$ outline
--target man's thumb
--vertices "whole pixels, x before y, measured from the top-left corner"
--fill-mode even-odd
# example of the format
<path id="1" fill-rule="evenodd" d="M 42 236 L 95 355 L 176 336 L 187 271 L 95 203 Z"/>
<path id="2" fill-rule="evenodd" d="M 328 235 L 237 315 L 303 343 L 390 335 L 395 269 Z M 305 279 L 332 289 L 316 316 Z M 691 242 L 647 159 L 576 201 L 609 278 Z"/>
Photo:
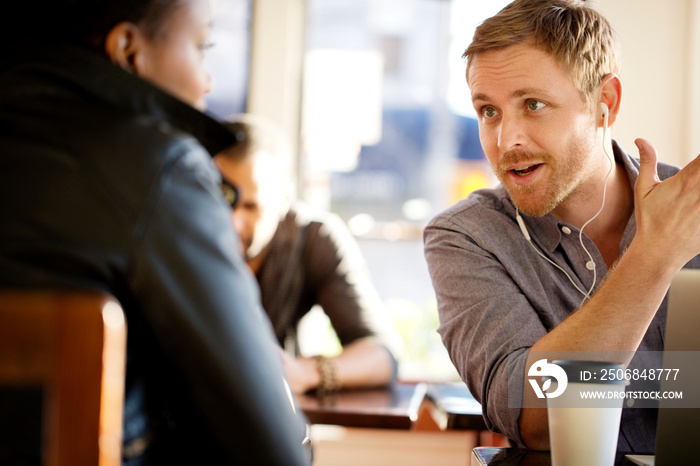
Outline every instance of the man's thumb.
<path id="1" fill-rule="evenodd" d="M 642 196 L 646 195 L 656 184 L 660 182 L 657 171 L 657 157 L 656 150 L 653 145 L 646 140 L 641 138 L 635 139 L 635 144 L 639 150 L 640 162 L 639 176 L 636 183 L 635 188 Z"/>

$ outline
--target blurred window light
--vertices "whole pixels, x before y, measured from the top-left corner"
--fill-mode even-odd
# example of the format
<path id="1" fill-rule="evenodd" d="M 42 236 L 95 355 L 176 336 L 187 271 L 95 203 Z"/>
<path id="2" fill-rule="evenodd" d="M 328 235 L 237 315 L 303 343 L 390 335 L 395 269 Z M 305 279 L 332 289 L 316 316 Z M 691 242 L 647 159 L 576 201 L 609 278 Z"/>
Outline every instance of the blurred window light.
<path id="1" fill-rule="evenodd" d="M 353 216 L 347 221 L 347 225 L 353 235 L 358 236 L 363 236 L 367 235 L 372 232 L 375 227 L 376 223 L 371 215 L 365 213 L 361 213 Z"/>
<path id="2" fill-rule="evenodd" d="M 204 65 L 212 80 L 212 90 L 207 96 L 207 112 L 219 118 L 224 118 L 236 113 L 244 113 L 246 106 L 246 97 L 248 86 L 250 39 L 250 29 L 252 0 L 214 0 L 212 5 L 214 17 L 214 26 L 211 34 L 210 41 L 214 46 L 205 53 Z"/>
<path id="3" fill-rule="evenodd" d="M 405 202 L 402 209 L 403 213 L 405 217 L 411 220 L 421 221 L 425 221 L 429 219 L 430 213 L 430 204 L 427 200 L 422 198 L 416 199 L 410 199 Z"/>
<path id="4" fill-rule="evenodd" d="M 382 99 L 381 95 L 383 58 L 380 52 L 368 50 L 338 50 L 317 49 L 308 51 L 306 56 L 304 86 L 302 106 L 302 132 L 308 163 L 318 170 L 347 172 L 356 169 L 361 146 L 377 144 L 381 139 Z"/>
<path id="5" fill-rule="evenodd" d="M 493 179 L 478 175 L 489 170 L 478 137 L 478 123 L 474 117 L 465 76 L 466 63 L 461 56 L 471 40 L 475 26 L 507 4 L 505 0 L 481 2 L 474 0 L 307 0 L 307 38 L 302 95 L 301 198 L 322 208 L 330 208 L 347 221 L 355 215 L 365 212 L 382 224 L 398 221 L 413 223 L 417 228 L 402 229 L 412 240 L 425 222 L 454 202 L 459 193 L 468 194 L 468 190 L 493 185 Z M 469 173 L 460 167 L 467 162 Z M 420 203 L 410 203 L 411 199 L 422 199 Z"/>

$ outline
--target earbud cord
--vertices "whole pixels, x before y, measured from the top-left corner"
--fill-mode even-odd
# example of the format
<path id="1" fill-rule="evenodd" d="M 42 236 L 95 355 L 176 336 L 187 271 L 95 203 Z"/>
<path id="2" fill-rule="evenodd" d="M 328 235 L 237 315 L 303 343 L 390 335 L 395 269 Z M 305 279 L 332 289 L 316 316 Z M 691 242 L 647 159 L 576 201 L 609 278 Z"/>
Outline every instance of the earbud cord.
<path id="1" fill-rule="evenodd" d="M 593 268 L 593 282 L 588 292 L 583 291 L 573 280 L 569 274 L 561 267 L 543 254 L 533 243 L 525 227 L 524 223 L 516 206 L 516 219 L 522 230 L 526 239 L 537 254 L 558 269 L 563 272 L 572 284 L 584 297 L 581 304 L 586 300 L 590 298 L 590 294 L 596 285 L 597 277 L 596 267 Z M 584 245 L 582 237 L 584 228 L 596 218 L 597 218 L 604 208 L 607 190 L 607 183 L 614 166 L 614 160 L 612 156 L 607 150 L 605 143 L 605 139 L 607 130 L 607 118 L 605 118 L 603 138 L 603 149 L 610 163 L 610 167 L 604 181 L 603 198 L 600 208 L 596 214 L 583 224 L 579 232 L 579 241 L 583 249 L 588 256 L 590 261 L 593 262 L 592 256 L 588 249 Z"/>
<path id="2" fill-rule="evenodd" d="M 582 247 L 588 256 L 590 261 L 593 262 L 592 256 L 584 244 L 582 236 L 584 230 L 588 224 L 598 217 L 604 208 L 606 200 L 607 187 L 607 183 L 614 167 L 614 160 L 612 155 L 608 151 L 606 146 L 607 118 L 605 118 L 603 137 L 603 148 L 604 152 L 607 156 L 610 163 L 610 167 L 604 181 L 603 198 L 600 208 L 594 216 L 584 223 L 579 232 L 579 241 Z M 588 291 L 585 295 L 585 299 L 590 299 L 590 294 L 593 290 L 596 284 L 597 278 L 596 268 L 594 265 L 593 272 L 593 283 Z"/>
<path id="3" fill-rule="evenodd" d="M 542 253 L 534 244 L 528 234 L 526 239 L 535 252 L 552 265 L 559 270 L 564 273 L 574 287 L 584 296 L 584 300 L 589 298 L 589 294 L 584 291 L 575 283 L 571 277 L 565 270 Z M 522 219 L 517 208 L 516 206 L 516 219 Z M 524 227 L 524 223 L 520 226 Z"/>

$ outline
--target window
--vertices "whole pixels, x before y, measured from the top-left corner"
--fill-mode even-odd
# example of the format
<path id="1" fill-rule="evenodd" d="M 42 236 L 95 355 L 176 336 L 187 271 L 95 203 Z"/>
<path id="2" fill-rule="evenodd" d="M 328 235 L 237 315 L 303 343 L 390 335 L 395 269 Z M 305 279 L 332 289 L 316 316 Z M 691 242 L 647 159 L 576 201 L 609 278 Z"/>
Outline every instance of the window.
<path id="1" fill-rule="evenodd" d="M 305 201 L 340 214 L 358 239 L 379 292 L 385 302 L 406 346 L 399 374 L 403 379 L 450 378 L 456 377 L 436 330 L 438 323 L 435 298 L 423 255 L 422 230 L 429 219 L 476 188 L 491 186 L 494 181 L 483 154 L 465 80 L 461 54 L 470 41 L 475 25 L 508 3 L 504 1 L 480 2 L 472 0 L 308 0 L 302 117 L 301 196 Z"/>
<path id="2" fill-rule="evenodd" d="M 214 47 L 207 51 L 205 57 L 205 66 L 212 79 L 213 89 L 207 97 L 207 112 L 219 118 L 224 118 L 233 114 L 245 112 L 249 69 L 251 0 L 214 0 L 213 7 L 215 22 L 211 37 Z"/>

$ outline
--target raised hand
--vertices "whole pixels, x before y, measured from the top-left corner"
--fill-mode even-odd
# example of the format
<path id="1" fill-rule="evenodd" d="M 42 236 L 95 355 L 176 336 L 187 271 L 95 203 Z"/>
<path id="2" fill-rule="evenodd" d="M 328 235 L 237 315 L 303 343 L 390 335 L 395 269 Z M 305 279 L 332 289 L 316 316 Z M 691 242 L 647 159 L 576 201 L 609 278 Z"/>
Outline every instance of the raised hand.
<path id="1" fill-rule="evenodd" d="M 640 158 L 640 172 L 635 187 L 635 206 L 637 229 L 635 241 L 642 241 L 651 259 L 656 260 L 661 268 L 669 267 L 669 271 L 675 272 L 694 256 L 700 253 L 700 156 L 694 159 L 677 174 L 663 182 L 659 180 L 657 172 L 657 156 L 655 148 L 648 141 L 638 138 L 635 142 L 639 150 Z"/>

